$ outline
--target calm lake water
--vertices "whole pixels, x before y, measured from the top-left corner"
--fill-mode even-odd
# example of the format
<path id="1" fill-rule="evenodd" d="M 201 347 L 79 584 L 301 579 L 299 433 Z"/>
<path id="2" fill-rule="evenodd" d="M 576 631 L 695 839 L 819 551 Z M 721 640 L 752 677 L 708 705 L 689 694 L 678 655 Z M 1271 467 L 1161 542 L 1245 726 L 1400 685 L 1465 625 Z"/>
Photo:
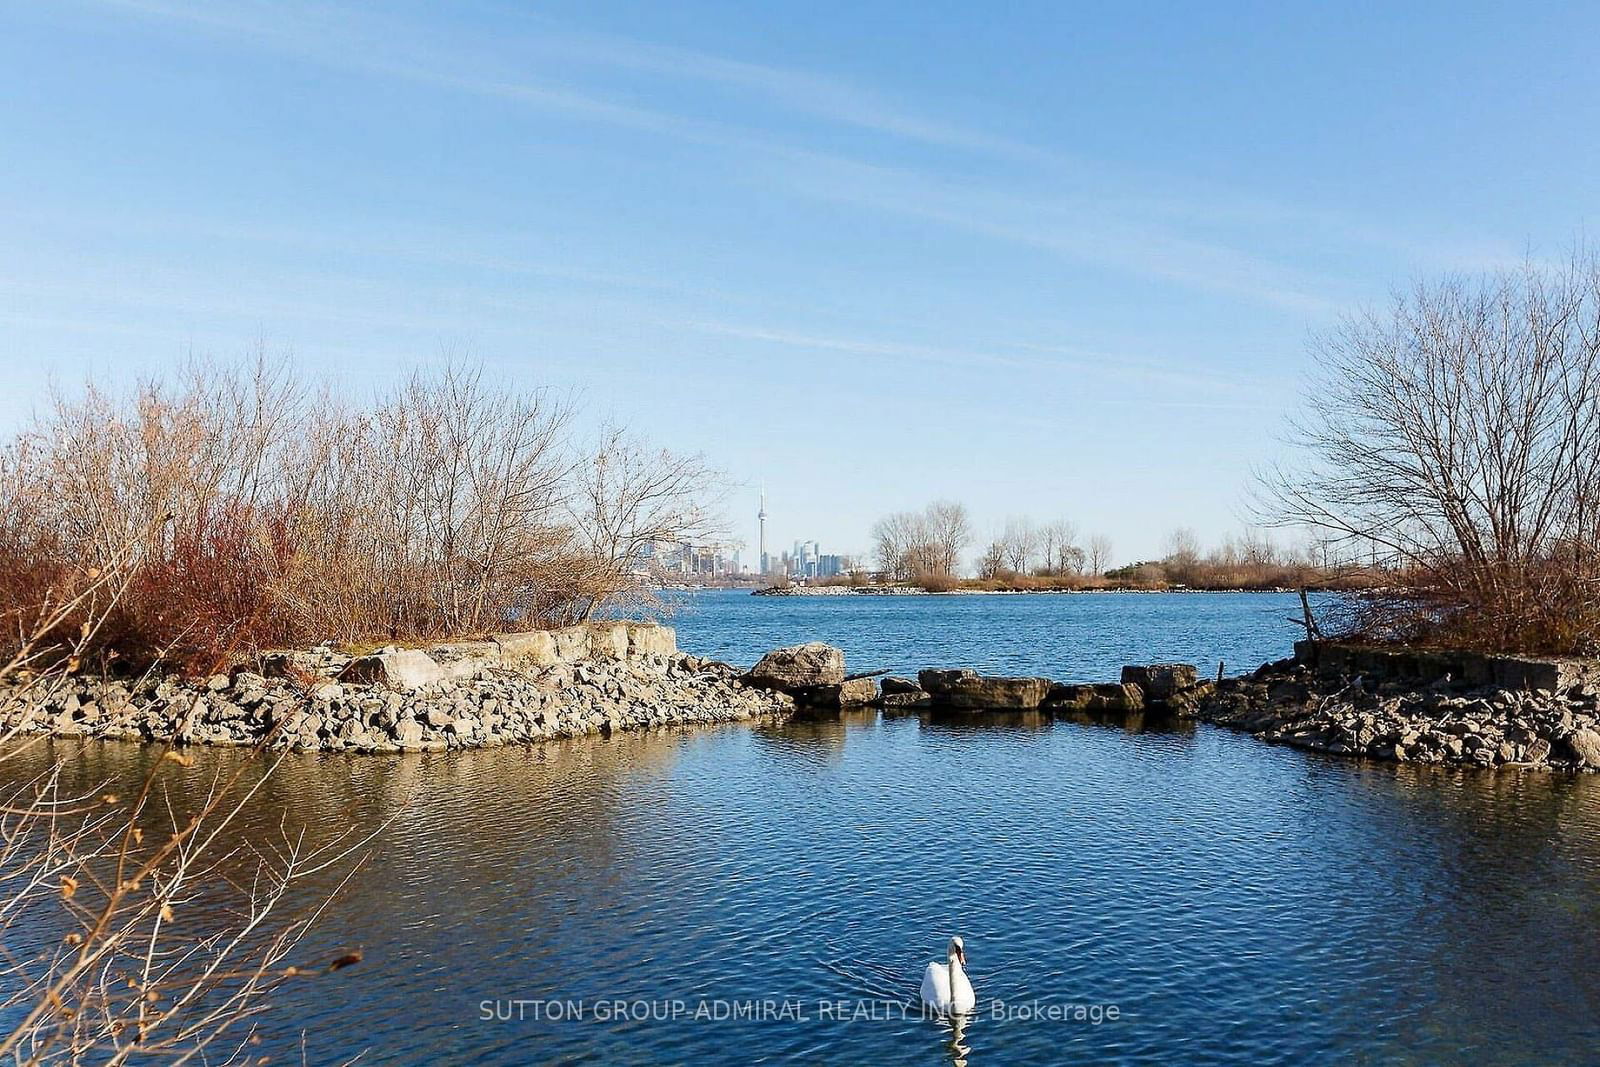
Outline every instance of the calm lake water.
<path id="1" fill-rule="evenodd" d="M 1087 594 L 879 595 L 759 597 L 737 589 L 678 595 L 665 621 L 677 628 L 682 649 L 748 667 L 771 648 L 817 639 L 844 648 L 849 670 L 891 669 L 906 675 L 925 667 L 971 667 L 985 672 L 1048 676 L 1064 682 L 1117 680 L 1121 664 L 1165 661 L 1194 662 L 1211 675 L 1220 659 L 1235 674 L 1289 654 L 1298 630 L 1289 620 L 1302 614 L 1297 595 L 1277 593 L 1093 593 Z"/>
<path id="2" fill-rule="evenodd" d="M 295 1063 L 302 1028 L 311 1064 L 368 1052 L 362 1063 L 839 1063 L 1282 1062 L 1286 1063 L 1593 1062 L 1600 1021 L 1600 780 L 1346 763 L 1209 728 L 1143 733 L 1023 717 L 954 719 L 859 712 L 835 722 L 695 730 L 483 752 L 389 758 L 293 757 L 247 816 L 253 832 L 276 833 L 280 819 L 317 830 L 394 819 L 378 853 L 319 926 L 306 956 L 362 945 L 362 964 L 298 988 L 268 1016 L 269 1044 Z M 716 596 L 677 615 L 684 647 L 747 662 L 770 645 L 814 637 L 839 641 L 859 667 L 967 663 L 1070 677 L 1110 677 L 1120 661 L 1173 657 L 1252 664 L 1287 652 L 1291 597 L 1046 597 L 807 600 Z M 950 934 L 964 936 L 980 1009 L 958 1037 L 940 1022 L 899 1014 Z M 695 1008 L 772 1001 L 780 1018 L 700 1019 L 596 1018 L 600 1002 L 618 1000 Z M 131 778 L 150 754 L 134 745 L 55 745 L 77 779 Z M 508 1000 L 581 1003 L 584 1018 L 486 1020 Z M 180 796 L 243 756 L 219 749 L 172 773 Z M 1116 1006 L 1117 1019 L 1023 1018 L 1031 1003 L 1059 1013 L 1069 1005 Z M 868 1017 L 827 1018 L 839 1000 Z"/>

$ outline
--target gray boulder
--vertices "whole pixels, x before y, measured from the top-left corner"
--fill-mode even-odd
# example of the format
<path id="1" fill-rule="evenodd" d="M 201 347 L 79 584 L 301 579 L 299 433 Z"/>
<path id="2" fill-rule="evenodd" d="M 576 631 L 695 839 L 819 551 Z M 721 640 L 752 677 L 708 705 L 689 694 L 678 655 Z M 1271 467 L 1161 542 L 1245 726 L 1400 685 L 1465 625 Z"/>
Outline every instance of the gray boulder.
<path id="1" fill-rule="evenodd" d="M 919 688 L 910 691 L 886 692 L 880 695 L 877 702 L 880 707 L 891 709 L 922 708 L 931 706 L 932 701 L 928 694 Z"/>
<path id="2" fill-rule="evenodd" d="M 1580 728 L 1571 733 L 1565 740 L 1565 745 L 1574 761 L 1581 766 L 1591 768 L 1600 768 L 1600 732 L 1587 728 Z"/>
<path id="3" fill-rule="evenodd" d="M 449 673 L 425 652 L 415 649 L 394 649 L 363 656 L 353 660 L 340 674 L 340 681 L 357 684 L 382 684 L 398 690 L 409 690 L 432 684 L 445 678 Z"/>
<path id="4" fill-rule="evenodd" d="M 1047 711 L 1135 712 L 1144 709 L 1144 700 L 1141 688 L 1134 683 L 1103 683 L 1099 684 L 1064 685 L 1052 687 L 1044 706 Z"/>
<path id="5" fill-rule="evenodd" d="M 1190 664 L 1174 663 L 1123 666 L 1121 676 L 1122 683 L 1139 685 L 1145 700 L 1152 703 L 1163 703 L 1175 694 L 1195 685 L 1198 680 L 1196 667 Z"/>
<path id="6" fill-rule="evenodd" d="M 924 670 L 918 676 L 920 687 L 930 696 L 933 706 L 960 709 L 986 709 L 1029 710 L 1038 708 L 1055 684 L 1047 678 L 984 676 L 970 670 Z"/>
<path id="7" fill-rule="evenodd" d="M 744 677 L 745 683 L 754 687 L 796 693 L 815 686 L 836 686 L 843 683 L 845 677 L 844 654 L 839 648 L 819 642 L 809 643 L 777 649 L 766 654 Z"/>

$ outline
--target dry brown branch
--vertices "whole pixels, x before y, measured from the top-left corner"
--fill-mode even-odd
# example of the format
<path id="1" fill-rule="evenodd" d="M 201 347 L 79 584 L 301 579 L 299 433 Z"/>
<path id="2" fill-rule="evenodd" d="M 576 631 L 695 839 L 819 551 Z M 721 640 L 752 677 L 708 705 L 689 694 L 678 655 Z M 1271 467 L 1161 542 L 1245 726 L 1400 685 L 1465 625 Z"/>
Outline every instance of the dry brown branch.
<path id="1" fill-rule="evenodd" d="M 283 757 L 268 758 L 269 739 L 229 774 L 214 773 L 197 804 L 184 805 L 167 786 L 171 775 L 189 773 L 194 758 L 167 746 L 126 796 L 110 784 L 74 789 L 65 785 L 66 755 L 10 786 L 0 801 L 0 1018 L 0 1057 L 18 1063 L 232 1062 L 248 1053 L 257 1018 L 280 986 L 310 972 L 286 964 L 303 933 L 332 897 L 324 893 L 310 909 L 293 912 L 295 886 L 336 866 L 345 869 L 341 886 L 354 874 L 374 836 L 345 829 L 316 844 L 285 828 L 279 841 L 254 842 L 241 828 L 241 817 Z M 57 607 L 37 623 L 46 632 L 57 625 L 59 612 L 83 613 L 78 640 L 89 640 L 105 616 L 118 610 L 119 579 L 99 576 L 71 594 L 48 597 Z M 13 665 L 13 674 L 27 673 L 14 699 L 39 700 L 77 668 L 75 654 L 53 659 L 39 671 Z M 14 768 L 23 745 L 0 739 L 0 765 Z M 29 633 L 18 644 L 24 651 L 46 642 Z"/>

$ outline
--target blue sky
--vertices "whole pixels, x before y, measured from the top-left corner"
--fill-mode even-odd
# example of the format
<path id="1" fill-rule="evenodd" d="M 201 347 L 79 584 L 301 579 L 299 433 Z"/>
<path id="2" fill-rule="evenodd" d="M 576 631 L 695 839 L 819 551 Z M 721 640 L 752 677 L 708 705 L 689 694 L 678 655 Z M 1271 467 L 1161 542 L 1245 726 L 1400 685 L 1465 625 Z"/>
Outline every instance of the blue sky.
<path id="1" fill-rule="evenodd" d="M 730 502 L 752 542 L 755 484 L 766 482 L 775 542 L 815 537 L 837 552 L 864 548 L 875 517 L 941 496 L 965 500 L 985 536 L 1012 514 L 1068 518 L 1114 539 L 1118 560 L 1156 554 L 1168 528 L 1188 524 L 1210 542 L 1238 529 L 1251 468 L 1276 456 L 1314 332 L 1416 277 L 1557 255 L 1592 229 L 1600 171 L 1599 6 L 1476 4 L 333 4 L 0 1 L 0 358 L 7 370 L 0 425 L 15 426 L 53 381 L 130 380 L 198 351 L 229 358 L 262 343 L 357 389 L 376 389 L 415 364 L 466 353 L 507 378 L 579 391 L 592 415 L 622 418 L 673 448 L 705 452 L 747 486 Z"/>

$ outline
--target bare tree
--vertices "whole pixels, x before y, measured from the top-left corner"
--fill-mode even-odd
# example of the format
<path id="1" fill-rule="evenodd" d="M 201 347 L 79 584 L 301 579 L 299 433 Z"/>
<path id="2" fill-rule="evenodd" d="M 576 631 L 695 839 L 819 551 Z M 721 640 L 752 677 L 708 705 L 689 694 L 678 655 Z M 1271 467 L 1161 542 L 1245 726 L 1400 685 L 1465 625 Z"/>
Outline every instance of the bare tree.
<path id="1" fill-rule="evenodd" d="M 651 448 L 625 432 L 609 428 L 587 462 L 580 466 L 572 516 L 592 572 L 580 598 L 574 598 L 580 619 L 588 616 L 599 603 L 628 591 L 637 596 L 648 589 L 632 573 L 647 548 L 669 545 L 707 544 L 724 533 L 721 517 L 712 504 L 725 483 L 700 455 L 679 455 L 664 449 Z"/>
<path id="2" fill-rule="evenodd" d="M 1247 567 L 1262 568 L 1276 566 L 1279 561 L 1279 552 L 1271 537 L 1259 529 L 1250 528 L 1242 532 L 1237 543 L 1237 550 L 1241 564 Z"/>
<path id="3" fill-rule="evenodd" d="M 1167 578 L 1180 584 L 1191 584 L 1199 571 L 1201 550 L 1197 535 L 1191 528 L 1177 527 L 1169 533 L 1165 542 L 1165 554 L 1162 562 Z"/>
<path id="4" fill-rule="evenodd" d="M 1404 599 L 1373 602 L 1387 614 L 1365 620 L 1381 632 L 1485 646 L 1587 652 L 1600 648 L 1600 591 L 1594 582 L 1600 551 L 1600 265 L 1582 254 L 1565 265 L 1423 284 L 1395 297 L 1388 308 L 1355 315 L 1313 343 L 1319 378 L 1292 433 L 1301 461 L 1265 473 L 1267 516 L 1279 523 L 1326 531 L 1340 543 L 1381 547 L 1381 563 L 1402 572 L 1412 587 Z"/>
<path id="5" fill-rule="evenodd" d="M 939 500 L 929 505 L 925 513 L 927 526 L 928 544 L 926 574 L 942 578 L 952 578 L 958 573 L 962 556 L 972 539 L 970 521 L 965 506 L 950 500 Z"/>
<path id="6" fill-rule="evenodd" d="M 919 540 L 920 517 L 911 512 L 899 512 L 886 516 L 875 523 L 872 532 L 875 556 L 881 570 L 893 580 L 904 581 L 911 577 L 913 545 Z"/>
<path id="7" fill-rule="evenodd" d="M 1063 523 L 1051 522 L 1039 526 L 1037 530 L 1037 542 L 1041 561 L 1037 571 L 1043 575 L 1051 575 L 1059 572 L 1057 567 L 1058 541 L 1061 535 L 1060 527 Z"/>
<path id="8" fill-rule="evenodd" d="M 961 557 L 971 540 L 970 522 L 965 507 L 952 501 L 935 501 L 920 512 L 894 513 L 879 520 L 873 527 L 875 554 L 883 571 L 898 581 L 947 580 L 953 578 L 959 568 Z"/>
<path id="9" fill-rule="evenodd" d="M 1083 571 L 1087 554 L 1076 544 L 1079 533 L 1076 523 L 1062 519 L 1045 524 L 1040 529 L 1040 541 L 1043 559 L 1043 568 L 1047 573 L 1055 575 L 1079 574 Z"/>
<path id="10" fill-rule="evenodd" d="M 1112 560 L 1113 545 L 1109 537 L 1099 534 L 1091 536 L 1088 544 L 1087 557 L 1087 564 L 1090 573 L 1095 576 L 1103 576 L 1110 567 Z"/>
<path id="11" fill-rule="evenodd" d="M 393 583 L 391 632 L 399 634 L 422 631 L 467 632 L 509 624 L 509 617 L 536 611 L 539 573 L 566 549 L 561 509 L 573 464 L 563 449 L 570 409 L 542 392 L 524 392 L 486 384 L 480 369 L 451 364 L 435 375 L 414 374 L 370 419 L 371 446 L 360 454 L 368 468 L 362 482 L 369 490 L 357 496 L 359 523 L 344 536 L 401 581 Z"/>
<path id="12" fill-rule="evenodd" d="M 1191 566 L 1200 559 L 1200 544 L 1194 531 L 1187 527 L 1178 527 L 1171 531 L 1165 539 L 1165 560 L 1181 566 Z"/>
<path id="13" fill-rule="evenodd" d="M 1029 573 L 1038 548 L 1039 534 L 1031 520 L 1025 517 L 1012 517 L 1007 520 L 999 542 L 1003 545 L 1007 565 L 1011 572 L 1021 575 Z"/>
<path id="14" fill-rule="evenodd" d="M 977 572 L 979 577 L 986 580 L 991 580 L 1003 577 L 1006 572 L 1006 547 L 1000 540 L 990 541 L 983 555 L 976 563 Z"/>

